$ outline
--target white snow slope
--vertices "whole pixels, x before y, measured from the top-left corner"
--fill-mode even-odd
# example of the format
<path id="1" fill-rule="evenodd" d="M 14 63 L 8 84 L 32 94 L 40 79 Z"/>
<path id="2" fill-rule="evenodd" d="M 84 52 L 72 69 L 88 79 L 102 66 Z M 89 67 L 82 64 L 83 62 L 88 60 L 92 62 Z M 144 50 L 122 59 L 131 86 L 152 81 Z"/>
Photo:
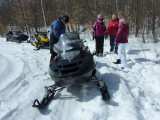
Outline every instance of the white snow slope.
<path id="1" fill-rule="evenodd" d="M 116 54 L 109 53 L 109 40 L 105 41 L 104 51 L 107 52 L 106 56 L 100 58 L 94 57 L 97 64 L 98 73 L 96 75 L 101 79 L 103 78 L 108 88 L 109 93 L 111 97 L 110 102 L 106 102 L 102 100 L 101 94 L 99 90 L 95 88 L 83 86 L 78 87 L 74 86 L 66 88 L 61 91 L 57 93 L 55 97 L 45 109 L 39 110 L 32 107 L 33 102 L 37 97 L 40 101 L 44 94 L 44 86 L 52 85 L 54 83 L 48 74 L 48 68 L 50 57 L 49 50 L 42 49 L 38 51 L 33 51 L 34 47 L 28 43 L 22 43 L 20 44 L 12 42 L 6 42 L 4 38 L 0 38 L 0 120 L 160 120 L 160 61 L 156 65 L 157 59 L 155 49 L 156 46 L 157 53 L 160 53 L 160 44 L 155 45 L 151 43 L 147 43 L 143 45 L 139 42 L 137 38 L 130 38 L 129 43 L 126 50 L 128 67 L 122 70 L 120 66 L 112 63 L 116 60 Z M 95 48 L 94 40 L 92 41 L 88 37 L 87 41 L 90 49 L 92 52 Z"/>

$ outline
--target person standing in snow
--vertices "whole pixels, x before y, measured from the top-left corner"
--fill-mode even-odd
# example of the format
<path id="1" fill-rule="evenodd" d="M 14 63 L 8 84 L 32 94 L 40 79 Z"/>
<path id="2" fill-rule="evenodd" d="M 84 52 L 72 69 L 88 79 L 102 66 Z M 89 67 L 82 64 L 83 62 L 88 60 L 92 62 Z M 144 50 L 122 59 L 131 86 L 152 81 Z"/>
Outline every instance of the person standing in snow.
<path id="1" fill-rule="evenodd" d="M 107 29 L 107 34 L 111 35 L 110 36 L 110 52 L 113 52 L 113 50 L 115 54 L 116 53 L 117 55 L 118 46 L 115 46 L 114 44 L 114 40 L 115 40 L 118 28 L 118 20 L 119 20 L 116 15 L 117 14 L 113 14 L 112 17 L 112 18 L 109 23 Z"/>
<path id="2" fill-rule="evenodd" d="M 95 22 L 95 25 L 94 23 L 92 31 L 93 41 L 95 38 L 96 44 L 96 55 L 98 56 L 102 56 L 103 54 L 104 39 L 104 36 L 106 39 L 107 33 L 107 32 L 105 24 L 103 21 L 103 15 L 101 14 L 100 13 L 97 17 L 97 22 Z"/>
<path id="3" fill-rule="evenodd" d="M 126 20 L 125 18 L 121 18 L 119 21 L 119 26 L 116 37 L 114 42 L 116 46 L 117 44 L 118 46 L 118 52 L 117 61 L 112 63 L 118 64 L 121 64 L 122 65 L 122 69 L 127 66 L 126 56 L 125 49 L 128 42 L 129 31 L 129 27 L 130 26 L 126 25 Z"/>
<path id="4" fill-rule="evenodd" d="M 50 62 L 54 59 L 57 54 L 53 49 L 54 44 L 55 44 L 59 41 L 60 35 L 66 32 L 66 26 L 65 28 L 66 23 L 70 22 L 69 21 L 69 17 L 66 15 L 63 16 L 56 20 L 51 24 L 50 33 L 50 39 L 49 43 L 51 56 Z"/>

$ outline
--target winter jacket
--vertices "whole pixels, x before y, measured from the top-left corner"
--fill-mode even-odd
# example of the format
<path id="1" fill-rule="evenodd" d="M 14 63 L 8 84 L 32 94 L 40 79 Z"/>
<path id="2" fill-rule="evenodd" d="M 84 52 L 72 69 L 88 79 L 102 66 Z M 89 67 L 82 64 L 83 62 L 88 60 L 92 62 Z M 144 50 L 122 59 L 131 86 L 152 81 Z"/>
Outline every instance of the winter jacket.
<path id="1" fill-rule="evenodd" d="M 60 36 L 60 35 L 66 32 L 66 28 L 64 24 L 59 20 L 61 19 L 58 19 L 51 24 L 50 33 L 54 33 L 54 34 L 58 39 Z"/>
<path id="2" fill-rule="evenodd" d="M 94 26 L 93 24 L 92 35 L 95 36 L 107 36 L 107 32 L 106 27 L 104 22 L 97 22 L 99 21 L 95 22 Z"/>
<path id="3" fill-rule="evenodd" d="M 49 43 L 50 47 L 54 46 L 52 45 L 58 42 L 60 35 L 66 32 L 66 28 L 64 24 L 59 20 L 61 19 L 59 19 L 55 20 L 51 25 L 50 32 L 50 39 Z"/>
<path id="4" fill-rule="evenodd" d="M 111 36 L 115 36 L 117 32 L 118 28 L 118 23 L 119 19 L 117 17 L 117 19 L 113 21 L 113 20 L 110 21 L 107 28 L 107 34 L 109 34 Z"/>
<path id="5" fill-rule="evenodd" d="M 122 29 L 121 27 L 118 29 L 116 37 L 114 41 L 116 43 L 128 43 L 129 29 L 128 25 L 124 26 Z"/>

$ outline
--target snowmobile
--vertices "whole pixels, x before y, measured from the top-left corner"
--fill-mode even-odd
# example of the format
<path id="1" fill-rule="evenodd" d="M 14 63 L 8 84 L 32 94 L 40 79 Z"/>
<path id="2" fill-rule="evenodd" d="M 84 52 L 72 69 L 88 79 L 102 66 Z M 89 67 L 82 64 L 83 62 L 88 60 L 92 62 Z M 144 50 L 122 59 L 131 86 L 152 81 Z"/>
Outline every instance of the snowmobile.
<path id="1" fill-rule="evenodd" d="M 42 32 L 36 31 L 29 41 L 32 45 L 36 47 L 36 50 L 39 50 L 40 48 L 49 49 L 49 40 L 47 34 L 49 31 L 47 32 Z"/>
<path id="2" fill-rule="evenodd" d="M 96 76 L 96 64 L 92 55 L 88 47 L 83 44 L 87 41 L 85 41 L 80 39 L 79 34 L 80 33 L 73 32 L 69 33 L 65 33 L 61 35 L 59 41 L 55 44 L 53 48 L 57 55 L 50 63 L 49 66 L 49 74 L 54 82 L 55 84 L 51 86 L 45 87 L 45 93 L 44 97 L 40 102 L 37 98 L 33 103 L 32 107 L 42 108 L 46 106 L 55 95 L 57 91 L 66 87 L 68 87 L 75 84 L 78 85 L 90 85 L 99 88 L 102 94 L 103 100 L 109 100 L 110 98 L 107 88 L 103 80 L 99 80 Z"/>
<path id="3" fill-rule="evenodd" d="M 27 41 L 28 37 L 28 36 L 24 34 L 21 30 L 17 29 L 19 30 L 14 31 L 16 32 L 9 31 L 6 36 L 6 41 L 8 42 L 9 41 L 21 43 L 23 41 Z"/>

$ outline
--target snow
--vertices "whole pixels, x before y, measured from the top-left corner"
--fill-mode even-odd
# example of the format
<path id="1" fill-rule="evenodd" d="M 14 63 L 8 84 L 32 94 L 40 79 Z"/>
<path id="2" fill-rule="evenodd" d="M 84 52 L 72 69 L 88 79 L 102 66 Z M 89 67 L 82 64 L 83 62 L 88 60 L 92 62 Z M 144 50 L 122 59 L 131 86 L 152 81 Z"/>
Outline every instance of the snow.
<path id="1" fill-rule="evenodd" d="M 49 50 L 42 49 L 38 51 L 33 51 L 34 47 L 27 43 L 22 43 L 6 42 L 4 38 L 0 38 L 0 120 L 83 120 L 81 119 L 90 120 L 159 120 L 160 118 L 160 70 L 160 63 L 159 59 L 160 47 L 159 49 L 160 43 L 155 44 L 151 43 L 143 44 L 139 42 L 141 38 L 130 37 L 126 52 L 127 54 L 127 59 L 128 67 L 122 70 L 120 66 L 112 63 L 116 60 L 116 54 L 109 53 L 109 40 L 105 40 L 104 51 L 106 56 L 99 58 L 95 56 L 95 60 L 97 63 L 97 74 L 98 78 L 103 79 L 107 85 L 111 100 L 108 102 L 103 101 L 101 94 L 99 90 L 95 88 L 84 86 L 73 86 L 64 89 L 57 93 L 55 97 L 49 105 L 44 109 L 40 110 L 32 107 L 33 102 L 36 98 L 40 99 L 44 96 L 44 86 L 52 85 L 53 82 L 48 74 L 48 68 L 50 57 Z M 87 36 L 89 38 L 85 38 L 87 41 L 90 49 L 92 52 L 95 48 L 94 41 L 89 41 L 92 39 Z"/>

